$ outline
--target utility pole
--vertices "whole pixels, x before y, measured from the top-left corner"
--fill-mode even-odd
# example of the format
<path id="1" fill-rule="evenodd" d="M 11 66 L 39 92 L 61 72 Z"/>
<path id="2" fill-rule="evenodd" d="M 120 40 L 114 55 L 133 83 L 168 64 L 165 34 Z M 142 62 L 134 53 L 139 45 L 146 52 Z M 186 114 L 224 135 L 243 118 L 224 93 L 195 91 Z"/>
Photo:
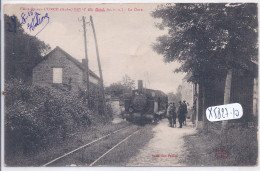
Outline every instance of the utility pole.
<path id="1" fill-rule="evenodd" d="M 105 95 L 104 91 L 103 78 L 102 72 L 100 59 L 99 54 L 98 46 L 97 41 L 96 34 L 93 21 L 92 16 L 90 16 L 90 20 L 93 31 L 95 41 L 96 49 L 97 58 L 99 69 L 100 78 L 101 82 L 102 93 L 103 99 L 103 111 L 105 114 Z"/>
<path id="2" fill-rule="evenodd" d="M 86 68 L 87 84 L 87 90 L 88 106 L 89 106 L 90 102 L 89 104 L 90 96 L 90 91 L 89 76 L 89 68 L 88 63 L 90 62 L 88 62 L 87 47 L 86 32 L 86 27 L 85 18 L 86 17 L 82 16 L 83 26 L 84 34 L 84 38 L 85 52 L 86 64 Z"/>

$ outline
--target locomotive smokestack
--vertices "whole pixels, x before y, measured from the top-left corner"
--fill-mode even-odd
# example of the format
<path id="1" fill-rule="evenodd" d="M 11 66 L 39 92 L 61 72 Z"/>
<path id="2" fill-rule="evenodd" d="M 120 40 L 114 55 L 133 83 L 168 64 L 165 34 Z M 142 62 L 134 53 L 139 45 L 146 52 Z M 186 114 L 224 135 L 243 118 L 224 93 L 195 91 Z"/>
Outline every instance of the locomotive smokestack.
<path id="1" fill-rule="evenodd" d="M 143 92 L 143 80 L 138 80 L 138 90 L 141 92 Z"/>

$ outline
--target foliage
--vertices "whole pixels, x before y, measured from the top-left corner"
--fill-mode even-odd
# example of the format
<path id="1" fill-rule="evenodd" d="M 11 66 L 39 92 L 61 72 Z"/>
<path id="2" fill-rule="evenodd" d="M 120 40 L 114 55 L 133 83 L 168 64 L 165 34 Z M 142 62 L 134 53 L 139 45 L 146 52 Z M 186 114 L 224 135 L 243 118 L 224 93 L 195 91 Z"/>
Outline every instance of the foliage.
<path id="1" fill-rule="evenodd" d="M 20 152 L 26 155 L 32 153 L 34 153 L 49 146 L 50 144 L 60 142 L 70 137 L 74 133 L 82 129 L 87 129 L 89 126 L 107 122 L 111 116 L 96 115 L 97 111 L 90 111 L 85 102 L 77 94 L 73 94 L 69 91 L 65 92 L 54 88 L 44 88 L 28 85 L 21 81 L 14 79 L 5 84 L 6 91 L 5 100 L 5 128 L 6 154 L 11 155 L 15 155 Z"/>
<path id="2" fill-rule="evenodd" d="M 257 165 L 258 161 L 258 138 L 257 134 L 258 134 L 257 126 L 253 128 L 249 128 L 246 126 L 236 126 L 236 127 L 229 129 L 226 136 L 221 136 L 220 127 L 216 129 L 209 131 L 211 132 L 206 134 L 200 131 L 198 133 L 190 135 L 184 137 L 184 145 L 189 152 L 190 155 L 187 155 L 183 160 L 187 165 L 198 166 L 253 166 Z M 216 150 L 220 148 L 229 153 L 228 154 L 227 158 L 223 159 L 216 159 L 216 153 L 215 155 Z M 208 155 L 200 155 L 206 152 Z M 224 140 L 226 143 L 222 144 Z"/>
<path id="3" fill-rule="evenodd" d="M 125 75 L 122 79 L 121 84 L 128 90 L 133 90 L 135 87 L 135 81 L 131 79 L 128 75 Z"/>
<path id="4" fill-rule="evenodd" d="M 90 83 L 90 86 L 89 107 L 91 110 L 98 111 L 99 114 L 103 114 L 105 112 L 105 114 L 107 114 L 103 116 L 107 117 L 111 117 L 112 115 L 112 109 L 109 109 L 109 106 L 105 106 L 105 111 L 103 110 L 103 99 L 101 87 L 99 87 L 94 84 Z M 79 87 L 78 96 L 85 104 L 87 103 L 88 93 L 86 89 L 87 88 Z"/>
<path id="5" fill-rule="evenodd" d="M 18 20 L 16 16 L 12 16 L 4 15 L 5 37 L 4 36 L 5 46 L 5 80 L 9 80 L 12 78 L 22 79 L 28 81 L 32 78 L 32 71 L 33 67 L 41 61 L 43 55 L 46 55 L 49 50 L 50 50 L 50 46 L 46 44 L 35 36 L 31 36 L 24 31 L 21 24 Z"/>
<path id="6" fill-rule="evenodd" d="M 119 98 L 126 96 L 127 92 L 129 95 L 134 88 L 135 88 L 135 84 L 134 80 L 133 80 L 127 75 L 126 75 L 121 79 L 123 80 L 116 83 L 113 83 L 109 86 L 105 88 L 105 91 L 106 93 L 111 95 L 115 97 L 121 97 Z"/>
<path id="7" fill-rule="evenodd" d="M 109 86 L 105 88 L 105 91 L 107 94 L 111 94 L 112 96 L 119 97 L 124 93 L 125 87 L 119 82 L 115 83 L 113 83 Z"/>
<path id="8" fill-rule="evenodd" d="M 154 50 L 158 53 L 163 55 L 165 62 L 179 61 L 182 64 L 180 68 L 176 69 L 176 72 L 190 72 L 193 74 L 190 80 L 196 82 L 200 78 L 205 79 L 220 76 L 219 71 L 225 71 L 229 69 L 250 69 L 249 66 L 248 61 L 257 60 L 258 47 L 257 42 L 258 29 L 257 16 L 257 4 L 250 3 L 236 4 L 213 3 L 191 4 L 185 3 L 187 4 L 175 4 L 171 6 L 165 5 L 158 6 L 156 10 L 152 13 L 152 17 L 162 19 L 162 23 L 157 23 L 157 27 L 160 29 L 168 29 L 168 34 L 157 38 L 157 42 L 153 46 Z"/>

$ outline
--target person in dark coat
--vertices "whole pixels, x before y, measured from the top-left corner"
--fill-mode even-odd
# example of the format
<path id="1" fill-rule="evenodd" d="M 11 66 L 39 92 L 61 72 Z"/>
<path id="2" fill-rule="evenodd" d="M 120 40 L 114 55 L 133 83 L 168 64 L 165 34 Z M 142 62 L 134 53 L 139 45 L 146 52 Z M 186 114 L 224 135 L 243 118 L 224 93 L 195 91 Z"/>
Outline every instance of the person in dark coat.
<path id="1" fill-rule="evenodd" d="M 180 125 L 179 128 L 182 128 L 182 126 L 184 119 L 185 115 L 184 117 L 184 112 L 183 105 L 181 101 L 179 101 L 178 115 L 179 125 Z"/>
<path id="2" fill-rule="evenodd" d="M 176 111 L 175 103 L 173 103 L 172 110 L 171 115 L 172 113 L 172 119 L 173 127 L 176 127 L 176 120 L 177 116 Z"/>
<path id="3" fill-rule="evenodd" d="M 188 111 L 187 110 L 187 105 L 185 99 L 183 102 L 183 110 L 184 114 L 183 123 L 186 127 L 186 119 Z"/>

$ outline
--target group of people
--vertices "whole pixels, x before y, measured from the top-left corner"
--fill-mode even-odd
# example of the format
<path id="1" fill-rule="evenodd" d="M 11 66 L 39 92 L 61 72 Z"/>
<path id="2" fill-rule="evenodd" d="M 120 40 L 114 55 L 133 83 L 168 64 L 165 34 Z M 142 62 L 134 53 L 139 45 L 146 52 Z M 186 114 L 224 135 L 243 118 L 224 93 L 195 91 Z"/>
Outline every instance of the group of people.
<path id="1" fill-rule="evenodd" d="M 177 112 L 176 113 L 176 108 L 175 103 L 171 102 L 171 104 L 170 102 L 167 110 L 167 117 L 169 121 L 169 126 L 172 127 L 176 127 L 176 120 L 178 116 L 179 125 L 179 129 L 180 127 L 181 129 L 184 124 L 186 125 L 187 106 L 185 99 L 182 103 L 182 101 L 179 101 L 179 104 Z"/>

